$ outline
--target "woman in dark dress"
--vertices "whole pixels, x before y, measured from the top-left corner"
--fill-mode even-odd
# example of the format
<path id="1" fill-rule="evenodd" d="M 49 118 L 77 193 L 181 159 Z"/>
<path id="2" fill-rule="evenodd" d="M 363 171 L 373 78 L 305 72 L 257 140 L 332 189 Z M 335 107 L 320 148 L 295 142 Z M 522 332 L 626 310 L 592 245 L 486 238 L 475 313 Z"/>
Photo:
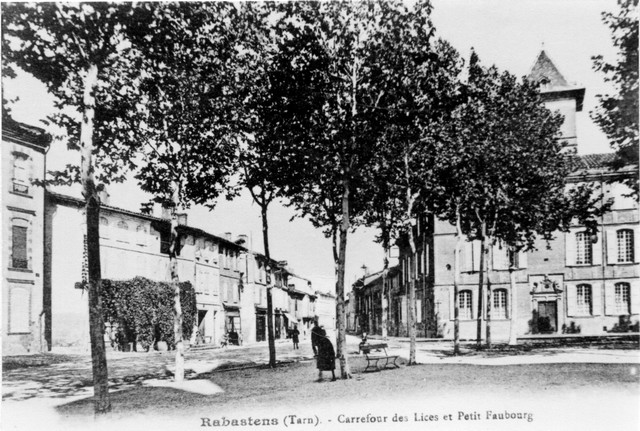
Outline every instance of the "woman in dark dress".
<path id="1" fill-rule="evenodd" d="M 291 335 L 293 343 L 293 348 L 295 349 L 299 349 L 299 345 L 298 347 L 299 341 L 299 335 L 300 333 L 298 329 L 297 328 L 297 324 L 291 332 Z"/>
<path id="2" fill-rule="evenodd" d="M 331 342 L 328 337 L 324 336 L 319 336 L 317 342 L 318 355 L 317 356 L 317 367 L 319 371 L 318 381 L 323 381 L 322 372 L 325 371 L 332 371 L 332 381 L 336 381 L 335 372 L 335 353 L 334 348 Z"/>

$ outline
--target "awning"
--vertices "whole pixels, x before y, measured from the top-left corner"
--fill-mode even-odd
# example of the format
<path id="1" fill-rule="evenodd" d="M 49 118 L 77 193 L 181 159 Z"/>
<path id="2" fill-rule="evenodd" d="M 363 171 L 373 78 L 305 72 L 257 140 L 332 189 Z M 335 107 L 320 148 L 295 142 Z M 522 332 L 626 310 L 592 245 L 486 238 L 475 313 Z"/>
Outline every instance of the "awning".
<path id="1" fill-rule="evenodd" d="M 267 311 L 267 307 L 264 307 L 256 305 L 255 308 L 257 313 L 266 313 Z"/>
<path id="2" fill-rule="evenodd" d="M 287 312 L 283 311 L 282 314 L 289 320 L 293 320 L 291 315 Z"/>

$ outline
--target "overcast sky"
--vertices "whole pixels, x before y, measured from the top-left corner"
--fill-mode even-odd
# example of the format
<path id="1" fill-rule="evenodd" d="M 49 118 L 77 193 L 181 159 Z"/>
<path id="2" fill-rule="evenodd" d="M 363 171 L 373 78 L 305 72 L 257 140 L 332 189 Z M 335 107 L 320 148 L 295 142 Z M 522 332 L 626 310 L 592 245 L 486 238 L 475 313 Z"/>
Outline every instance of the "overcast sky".
<path id="1" fill-rule="evenodd" d="M 529 1 L 497 0 L 434 0 L 433 20 L 439 36 L 447 40 L 467 59 L 472 46 L 485 66 L 493 65 L 519 76 L 527 75 L 544 43 L 544 49 L 568 81 L 580 84 L 586 88 L 584 110 L 577 116 L 578 152 L 584 154 L 610 151 L 605 137 L 589 118 L 588 112 L 596 106 L 595 95 L 610 91 L 599 74 L 593 72 L 591 57 L 600 53 L 612 60 L 615 56 L 609 30 L 601 21 L 601 12 L 616 10 L 615 0 L 541 0 Z M 270 213 L 270 242 L 273 256 L 280 260 L 287 260 L 292 269 L 301 276 L 311 279 L 317 290 L 334 291 L 334 268 L 330 242 L 306 220 L 290 220 L 294 213 L 281 205 L 273 204 Z M 232 232 L 234 236 L 243 233 L 250 235 L 254 250 L 262 251 L 260 209 L 252 203 L 247 193 L 231 202 L 221 201 L 212 213 L 203 208 L 193 208 L 189 213 L 189 224 L 217 234 Z M 44 87 L 32 78 L 21 76 L 18 80 L 3 83 L 6 97 L 21 97 L 11 110 L 15 119 L 29 124 L 42 126 L 40 121 L 52 112 L 52 99 L 46 93 Z M 349 284 L 362 275 L 362 264 L 366 265 L 371 273 L 382 268 L 382 253 L 379 246 L 372 241 L 375 233 L 372 229 L 361 229 L 349 237 L 346 280 Z M 132 183 L 110 187 L 111 205 L 137 211 L 142 203 L 150 199 Z M 76 157 L 68 154 L 60 143 L 54 143 L 49 153 L 48 167 L 63 166 Z M 79 196 L 79 187 L 66 192 Z"/>

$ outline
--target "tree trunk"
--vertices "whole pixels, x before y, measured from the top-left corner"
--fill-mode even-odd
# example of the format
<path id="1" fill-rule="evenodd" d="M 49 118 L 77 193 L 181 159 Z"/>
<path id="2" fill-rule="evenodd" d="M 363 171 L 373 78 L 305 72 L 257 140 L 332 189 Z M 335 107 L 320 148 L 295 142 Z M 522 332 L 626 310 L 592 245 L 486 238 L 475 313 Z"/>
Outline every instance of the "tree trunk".
<path id="1" fill-rule="evenodd" d="M 411 252 L 410 265 L 409 263 L 410 269 L 409 270 L 411 275 L 409 281 L 409 299 L 408 320 L 410 344 L 409 360 L 408 365 L 415 365 L 416 363 L 416 296 L 415 292 L 416 272 L 416 249 L 415 240 L 413 232 L 413 226 L 409 226 L 409 243 Z"/>
<path id="2" fill-rule="evenodd" d="M 174 319 L 175 357 L 175 373 L 174 378 L 175 382 L 180 383 L 184 380 L 184 351 L 182 326 L 183 320 L 180 296 L 180 288 L 177 264 L 177 253 L 180 246 L 179 241 L 180 241 L 177 230 L 178 222 L 177 213 L 177 209 L 179 205 L 179 183 L 173 182 L 172 198 L 171 225 L 171 239 L 169 252 L 171 281 L 174 288 Z"/>
<path id="3" fill-rule="evenodd" d="M 482 331 L 483 309 L 483 280 L 485 268 L 486 244 L 485 240 L 486 236 L 486 226 L 484 222 L 481 225 L 481 240 L 479 262 L 479 274 L 478 293 L 477 316 L 477 339 L 476 343 L 477 347 L 481 347 L 482 341 Z"/>
<path id="4" fill-rule="evenodd" d="M 491 338 L 491 319 L 492 297 L 492 293 L 490 277 L 490 271 L 487 271 L 487 275 L 486 279 L 487 283 L 486 308 L 486 347 L 491 348 L 492 341 Z M 489 244 L 492 244 L 492 241 L 490 239 Z"/>
<path id="5" fill-rule="evenodd" d="M 515 258 L 516 250 L 512 246 L 511 251 L 511 255 L 509 271 L 510 285 L 510 295 L 509 299 L 510 309 L 510 322 L 509 345 L 517 345 L 517 295 L 515 277 Z"/>
<path id="6" fill-rule="evenodd" d="M 274 333 L 273 318 L 272 289 L 271 285 L 267 287 L 266 295 L 267 297 L 267 331 L 269 355 L 269 365 L 272 369 L 276 367 L 276 354 Z M 267 204 L 261 205 L 262 227 L 265 257 L 269 266 L 271 266 L 271 261 L 269 245 L 268 232 Z"/>
<path id="7" fill-rule="evenodd" d="M 104 325 L 102 312 L 101 291 L 102 287 L 101 280 L 99 229 L 99 219 L 100 203 L 94 179 L 94 169 L 92 160 L 94 147 L 93 138 L 95 107 L 95 88 L 97 84 L 98 67 L 92 63 L 86 70 L 83 98 L 84 108 L 80 137 L 81 153 L 81 176 L 84 198 L 85 198 L 88 276 L 89 325 L 94 391 L 94 411 L 96 415 L 104 414 L 110 411 L 111 407 L 108 390 L 108 372 L 104 339 Z"/>
<path id="8" fill-rule="evenodd" d="M 381 315 L 382 337 L 384 341 L 388 338 L 387 323 L 388 303 L 386 293 L 388 289 L 387 283 L 389 262 L 387 257 L 389 250 L 388 246 L 385 246 L 385 256 L 383 264 L 382 280 L 381 303 Z"/>
<path id="9" fill-rule="evenodd" d="M 336 289 L 337 302 L 336 305 L 336 327 L 337 331 L 336 344 L 336 353 L 340 363 L 341 371 L 341 378 L 346 379 L 351 378 L 346 351 L 346 318 L 344 296 L 344 284 L 346 257 L 347 236 L 350 223 L 350 210 L 349 206 L 350 184 L 348 179 L 343 179 L 342 183 L 343 187 L 342 206 L 342 221 L 340 225 L 338 259 L 336 267 L 337 276 Z"/>
<path id="10" fill-rule="evenodd" d="M 454 355 L 460 355 L 459 317 L 459 294 L 458 296 L 460 277 L 460 256 L 462 244 L 462 235 L 460 215 L 459 206 L 456 206 L 456 244 L 454 254 Z"/>

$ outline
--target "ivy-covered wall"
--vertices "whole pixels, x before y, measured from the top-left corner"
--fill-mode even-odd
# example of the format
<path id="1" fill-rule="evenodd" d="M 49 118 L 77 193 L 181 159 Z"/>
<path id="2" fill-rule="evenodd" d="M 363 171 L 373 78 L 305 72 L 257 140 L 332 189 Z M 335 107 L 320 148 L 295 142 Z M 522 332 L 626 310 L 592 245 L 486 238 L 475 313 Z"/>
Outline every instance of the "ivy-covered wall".
<path id="1" fill-rule="evenodd" d="M 103 279 L 102 284 L 103 315 L 106 324 L 110 325 L 112 331 L 110 335 L 112 343 L 123 349 L 128 343 L 133 343 L 134 349 L 138 342 L 146 351 L 160 341 L 165 341 L 171 349 L 175 346 L 173 303 L 174 288 L 172 284 L 167 282 L 159 282 L 140 277 L 127 280 L 113 280 Z M 191 336 L 197 314 L 195 290 L 189 281 L 180 283 L 180 295 L 183 319 L 183 339 L 188 340 Z"/>

